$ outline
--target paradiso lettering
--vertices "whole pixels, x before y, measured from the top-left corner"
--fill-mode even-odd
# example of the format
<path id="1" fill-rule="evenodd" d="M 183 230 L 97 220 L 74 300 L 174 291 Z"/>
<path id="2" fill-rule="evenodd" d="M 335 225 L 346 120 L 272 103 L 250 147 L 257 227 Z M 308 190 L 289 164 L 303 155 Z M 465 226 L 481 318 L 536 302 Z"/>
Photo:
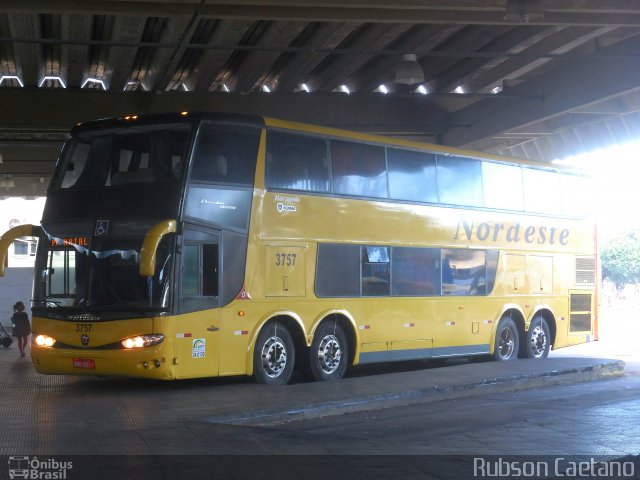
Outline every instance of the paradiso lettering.
<path id="1" fill-rule="evenodd" d="M 567 245 L 569 240 L 570 230 L 549 226 L 524 225 L 517 223 L 510 225 L 496 222 L 492 223 L 488 222 L 469 222 L 462 217 L 458 222 L 454 239 L 478 240 L 484 242 L 496 242 L 503 241 L 509 243 L 519 243 L 556 245 L 554 244 Z"/>

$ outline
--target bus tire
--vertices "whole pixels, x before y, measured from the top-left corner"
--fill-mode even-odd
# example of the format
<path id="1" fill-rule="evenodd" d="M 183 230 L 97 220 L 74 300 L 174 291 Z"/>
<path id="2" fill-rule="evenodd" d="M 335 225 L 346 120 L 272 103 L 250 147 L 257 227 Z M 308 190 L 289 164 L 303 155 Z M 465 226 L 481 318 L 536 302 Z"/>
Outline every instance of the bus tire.
<path id="1" fill-rule="evenodd" d="M 349 355 L 347 337 L 342 327 L 336 322 L 329 322 L 325 321 L 319 325 L 315 333 L 309 352 L 309 368 L 314 379 L 318 381 L 328 381 L 341 379 L 346 372 Z"/>
<path id="2" fill-rule="evenodd" d="M 550 330 L 547 322 L 541 315 L 537 315 L 531 322 L 531 324 L 526 336 L 525 357 L 537 359 L 540 358 L 547 358 L 551 345 L 551 341 Z"/>
<path id="3" fill-rule="evenodd" d="M 294 369 L 295 359 L 295 349 L 293 339 L 287 328 L 283 324 L 276 322 L 269 322 L 262 329 L 257 338 L 253 356 L 254 368 L 254 378 L 260 383 L 274 385 L 280 385 L 287 384 L 291 378 Z"/>
<path id="4" fill-rule="evenodd" d="M 516 323 L 509 317 L 505 317 L 500 320 L 496 331 L 493 356 L 495 361 L 503 361 L 514 360 L 518 358 L 519 344 L 519 333 Z"/>

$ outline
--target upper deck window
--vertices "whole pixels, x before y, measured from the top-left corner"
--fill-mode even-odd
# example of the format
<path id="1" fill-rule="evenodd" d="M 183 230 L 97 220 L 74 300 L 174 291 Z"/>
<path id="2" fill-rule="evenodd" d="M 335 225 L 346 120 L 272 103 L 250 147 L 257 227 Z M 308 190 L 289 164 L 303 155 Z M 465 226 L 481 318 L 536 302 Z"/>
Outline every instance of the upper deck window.
<path id="1" fill-rule="evenodd" d="M 438 190 L 439 201 L 446 204 L 481 207 L 483 207 L 481 162 L 477 160 L 454 156 L 448 157 L 438 155 L 437 162 Z"/>
<path id="2" fill-rule="evenodd" d="M 158 126 L 99 130 L 80 132 L 73 136 L 60 163 L 54 178 L 53 186 L 62 189 L 112 187 L 134 184 L 167 183 L 177 182 L 181 178 L 185 163 L 190 129 L 188 125 L 158 125 Z"/>
<path id="3" fill-rule="evenodd" d="M 211 124 L 204 124 L 200 130 L 191 173 L 191 181 L 225 185 L 252 186 L 254 182 L 256 160 L 259 138 L 259 130 L 253 128 L 226 126 Z"/>
<path id="4" fill-rule="evenodd" d="M 266 181 L 267 187 L 278 189 L 286 189 L 316 192 L 329 192 L 329 163 L 326 141 L 316 138 L 271 131 L 268 135 L 267 146 L 267 154 Z"/>
<path id="5" fill-rule="evenodd" d="M 367 197 L 388 198 L 385 152 L 383 147 L 344 141 L 331 141 L 331 151 L 333 186 L 334 193 L 341 194 Z"/>
<path id="6" fill-rule="evenodd" d="M 587 215 L 594 210 L 594 186 L 587 177 L 576 176 L 574 175 L 562 174 L 560 176 L 562 199 L 562 214 L 569 216 L 583 216 Z"/>
<path id="7" fill-rule="evenodd" d="M 520 211 L 524 209 L 522 169 L 516 165 L 510 165 L 488 162 L 482 162 L 482 170 L 484 201 L 484 207 L 491 208 Z"/>
<path id="8" fill-rule="evenodd" d="M 524 180 L 524 195 L 525 209 L 527 212 L 557 215 L 561 213 L 561 197 L 560 176 L 556 172 L 523 168 Z"/>
<path id="9" fill-rule="evenodd" d="M 389 175 L 389 186 L 391 199 L 433 203 L 437 203 L 436 159 L 434 154 L 389 148 L 387 148 L 387 156 Z"/>
<path id="10" fill-rule="evenodd" d="M 259 128 L 205 123 L 199 130 L 198 137 L 185 197 L 184 216 L 198 221 L 245 232 L 248 227 L 252 197 L 252 190 L 256 169 L 256 163 L 261 132 Z"/>
<path id="11" fill-rule="evenodd" d="M 269 130 L 267 140 L 265 183 L 267 188 L 377 199 L 386 199 L 418 203 L 500 210 L 557 216 L 580 217 L 589 213 L 593 207 L 589 199 L 592 191 L 587 178 L 543 168 L 502 161 L 416 150 L 399 146 L 375 145 L 361 141 L 348 141 L 315 135 Z"/>

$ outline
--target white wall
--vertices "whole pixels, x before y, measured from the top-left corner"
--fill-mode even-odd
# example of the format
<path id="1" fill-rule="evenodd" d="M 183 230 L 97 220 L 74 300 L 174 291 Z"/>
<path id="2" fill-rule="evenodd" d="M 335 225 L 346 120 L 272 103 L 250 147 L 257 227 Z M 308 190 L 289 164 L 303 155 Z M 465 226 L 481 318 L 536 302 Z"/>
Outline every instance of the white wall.
<path id="1" fill-rule="evenodd" d="M 14 197 L 0 200 L 0 236 L 14 226 L 26 224 L 40 225 L 41 220 L 44 207 L 45 197 L 40 197 L 28 200 L 21 197 Z M 8 267 L 26 267 L 31 268 L 34 264 L 35 257 L 28 255 L 15 255 L 13 243 L 9 248 L 8 257 Z"/>
<path id="2" fill-rule="evenodd" d="M 13 313 L 13 306 L 18 300 L 23 302 L 30 317 L 33 277 L 34 272 L 33 268 L 35 257 L 31 256 L 13 255 L 13 245 L 9 246 L 8 267 L 5 271 L 5 276 L 0 278 L 0 322 L 5 326 L 10 324 L 10 318 Z M 0 201 L 0 236 L 16 224 L 29 224 L 40 225 L 45 201 L 44 197 L 33 199 L 27 199 L 20 197 L 8 198 Z"/>
<path id="3" fill-rule="evenodd" d="M 31 319 L 31 314 L 30 310 L 31 306 L 33 277 L 34 272 L 34 268 L 6 268 L 4 277 L 0 277 L 0 322 L 6 326 L 11 324 L 10 319 L 13 312 L 13 305 L 18 301 L 22 300 Z"/>

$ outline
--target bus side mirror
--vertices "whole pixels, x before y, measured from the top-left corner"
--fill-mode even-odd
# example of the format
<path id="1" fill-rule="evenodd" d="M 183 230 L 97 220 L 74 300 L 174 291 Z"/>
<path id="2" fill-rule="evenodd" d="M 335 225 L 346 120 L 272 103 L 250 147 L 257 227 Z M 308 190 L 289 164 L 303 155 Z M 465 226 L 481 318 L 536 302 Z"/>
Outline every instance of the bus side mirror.
<path id="1" fill-rule="evenodd" d="M 28 236 L 39 236 L 42 230 L 41 227 L 28 224 L 20 225 L 9 230 L 0 237 L 0 277 L 4 276 L 5 268 L 5 264 L 7 257 L 9 245 L 18 238 Z"/>
<path id="2" fill-rule="evenodd" d="M 146 234 L 142 244 L 140 260 L 139 275 L 145 277 L 153 277 L 155 274 L 156 252 L 162 237 L 170 233 L 176 233 L 177 223 L 175 219 L 169 219 L 158 223 L 151 227 Z"/>

